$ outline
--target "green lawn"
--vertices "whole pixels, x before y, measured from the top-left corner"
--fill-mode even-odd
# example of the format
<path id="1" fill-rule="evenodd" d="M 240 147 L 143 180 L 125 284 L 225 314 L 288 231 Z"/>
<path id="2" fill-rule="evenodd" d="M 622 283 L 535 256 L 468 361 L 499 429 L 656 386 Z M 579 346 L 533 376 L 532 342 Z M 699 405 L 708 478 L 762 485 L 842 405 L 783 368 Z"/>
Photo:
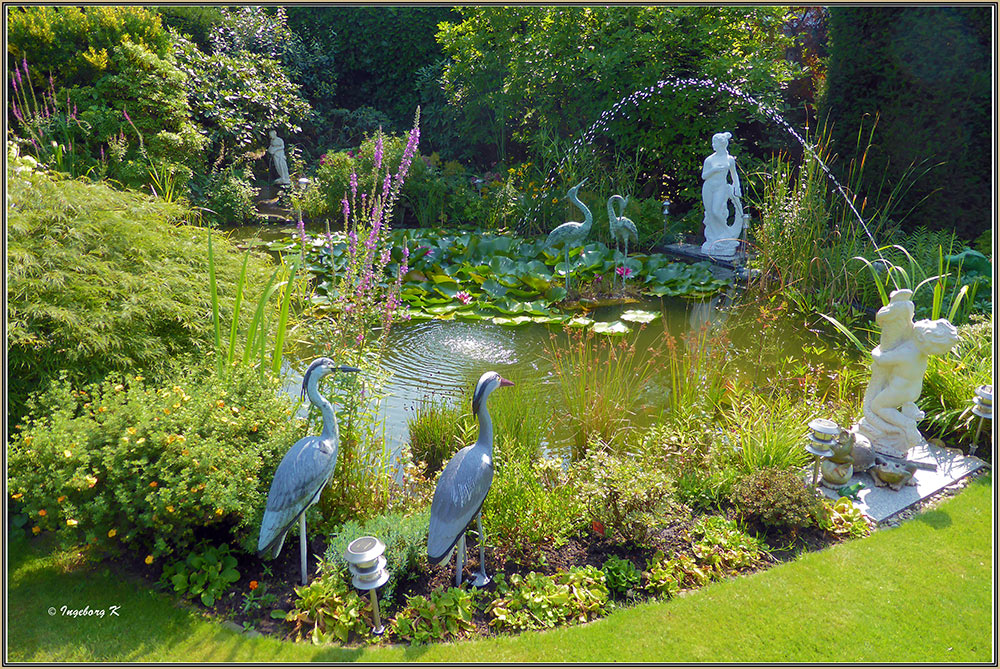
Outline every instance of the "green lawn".
<path id="1" fill-rule="evenodd" d="M 642 605 L 588 625 L 509 637 L 435 646 L 346 649 L 244 637 L 172 604 L 169 597 L 138 588 L 100 569 L 65 571 L 56 555 L 34 553 L 22 539 L 9 543 L 8 660 L 22 662 L 248 662 L 342 661 L 539 662 L 911 662 L 993 663 L 994 526 L 992 476 L 975 481 L 961 494 L 900 527 L 816 553 L 762 573 L 714 585 L 668 602 Z M 60 607 L 101 609 L 120 604 L 119 617 L 71 618 L 60 613 Z"/>

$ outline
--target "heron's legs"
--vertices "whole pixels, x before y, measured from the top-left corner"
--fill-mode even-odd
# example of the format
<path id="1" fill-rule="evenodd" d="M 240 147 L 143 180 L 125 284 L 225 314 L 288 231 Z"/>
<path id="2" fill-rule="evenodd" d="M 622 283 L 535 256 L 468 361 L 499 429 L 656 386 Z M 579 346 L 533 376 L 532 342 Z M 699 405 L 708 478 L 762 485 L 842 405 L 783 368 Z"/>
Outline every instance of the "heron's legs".
<path id="1" fill-rule="evenodd" d="M 568 249 L 568 241 L 567 244 L 564 248 L 565 274 L 565 288 L 568 293 L 569 287 L 569 272 Z"/>
<path id="2" fill-rule="evenodd" d="M 622 292 L 624 295 L 625 289 L 626 274 L 628 255 L 628 246 L 629 242 L 627 232 L 624 241 L 624 257 L 623 266 L 624 268 L 622 274 Z"/>
<path id="3" fill-rule="evenodd" d="M 456 558 L 455 583 L 456 588 L 460 586 L 462 581 L 462 575 L 466 554 L 466 542 L 464 530 L 461 537 L 459 540 Z"/>
<path id="4" fill-rule="evenodd" d="M 490 582 L 490 578 L 487 576 L 485 568 L 485 536 L 482 528 L 481 517 L 481 511 L 477 516 L 477 526 L 479 538 L 478 540 L 479 546 L 479 562 L 480 568 L 472 582 L 473 587 L 483 587 Z"/>
<path id="5" fill-rule="evenodd" d="M 307 549 L 306 528 L 305 511 L 300 516 L 299 524 L 300 538 L 300 553 L 301 569 L 302 585 L 308 585 L 307 568 Z"/>

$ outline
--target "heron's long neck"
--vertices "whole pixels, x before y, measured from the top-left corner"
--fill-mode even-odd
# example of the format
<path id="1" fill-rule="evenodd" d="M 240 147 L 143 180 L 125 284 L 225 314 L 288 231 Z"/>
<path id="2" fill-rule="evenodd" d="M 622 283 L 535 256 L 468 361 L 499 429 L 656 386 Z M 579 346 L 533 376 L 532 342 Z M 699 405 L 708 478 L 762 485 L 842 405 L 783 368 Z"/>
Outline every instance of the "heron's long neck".
<path id="1" fill-rule="evenodd" d="M 614 202 L 614 198 L 610 198 L 607 203 L 607 209 L 608 215 L 609 227 L 613 234 L 614 230 L 614 225 L 615 221 L 618 217 L 615 211 L 613 206 Z"/>
<path id="2" fill-rule="evenodd" d="M 323 428 L 321 436 L 324 440 L 333 439 L 339 439 L 339 430 L 334 408 L 331 402 L 318 393 L 318 387 L 319 378 L 314 376 L 309 382 L 307 386 L 307 394 L 311 402 L 321 410 L 323 422 Z"/>
<path id="3" fill-rule="evenodd" d="M 585 218 L 582 224 L 582 229 L 587 232 L 589 232 L 592 222 L 592 214 L 588 207 L 581 202 L 577 196 L 576 192 L 570 192 L 570 200 L 579 208 L 583 211 Z"/>
<path id="4" fill-rule="evenodd" d="M 486 405 L 485 398 L 480 407 L 477 416 L 479 424 L 479 432 L 476 444 L 478 446 L 488 448 L 492 453 L 493 443 L 493 430 L 492 421 Z"/>

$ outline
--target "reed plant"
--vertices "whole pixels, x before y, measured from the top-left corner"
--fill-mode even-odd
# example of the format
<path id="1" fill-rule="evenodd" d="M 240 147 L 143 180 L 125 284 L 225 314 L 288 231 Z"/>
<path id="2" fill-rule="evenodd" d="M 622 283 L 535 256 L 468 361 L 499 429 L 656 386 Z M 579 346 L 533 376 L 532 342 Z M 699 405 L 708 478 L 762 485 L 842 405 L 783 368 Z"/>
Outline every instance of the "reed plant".
<path id="1" fill-rule="evenodd" d="M 639 332 L 630 335 L 610 336 L 596 334 L 591 330 L 567 330 L 561 340 L 555 333 L 550 338 L 547 353 L 552 364 L 563 404 L 556 417 L 566 424 L 573 433 L 573 446 L 576 455 L 583 455 L 588 441 L 596 438 L 608 443 L 614 443 L 621 431 L 645 400 L 645 396 L 660 368 L 662 355 L 658 347 L 640 351 L 635 348 Z"/>
<path id="2" fill-rule="evenodd" d="M 731 344 L 727 330 L 706 324 L 689 330 L 679 337 L 675 337 L 667 330 L 664 320 L 664 332 L 661 341 L 665 354 L 667 386 L 666 404 L 668 411 L 677 416 L 704 415 L 710 414 L 721 402 L 726 392 L 727 369 L 731 360 Z"/>
<path id="3" fill-rule="evenodd" d="M 455 452 L 475 439 L 475 425 L 472 416 L 460 408 L 445 401 L 425 397 L 417 408 L 415 416 L 408 420 L 409 448 L 415 460 L 423 463 L 424 472 L 428 475 L 436 473 Z"/>
<path id="4" fill-rule="evenodd" d="M 804 466 L 809 461 L 809 455 L 804 449 L 808 432 L 808 422 L 817 416 L 808 405 L 794 400 L 784 393 L 760 394 L 753 392 L 742 392 L 734 401 L 729 411 L 722 414 L 723 425 L 729 445 L 727 456 L 740 472 L 752 473 L 765 468 L 791 469 Z"/>

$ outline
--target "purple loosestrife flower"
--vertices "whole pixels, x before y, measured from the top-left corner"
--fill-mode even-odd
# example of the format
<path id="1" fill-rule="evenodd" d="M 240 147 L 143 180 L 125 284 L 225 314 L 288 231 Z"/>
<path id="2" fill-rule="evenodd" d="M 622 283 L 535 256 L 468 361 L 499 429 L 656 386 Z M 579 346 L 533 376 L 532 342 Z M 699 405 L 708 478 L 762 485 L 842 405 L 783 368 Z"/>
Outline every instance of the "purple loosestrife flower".
<path id="1" fill-rule="evenodd" d="M 344 217 L 345 223 L 349 220 L 350 208 L 346 195 L 342 200 L 342 209 Z"/>
<path id="2" fill-rule="evenodd" d="M 381 127 L 380 126 L 374 150 L 374 168 L 376 171 L 380 169 L 383 156 L 383 140 Z"/>
<path id="3" fill-rule="evenodd" d="M 16 89 L 18 84 L 20 84 L 22 80 L 21 77 L 20 71 L 19 69 L 15 67 L 15 78 L 13 82 L 14 84 L 14 88 Z"/>
<path id="4" fill-rule="evenodd" d="M 129 124 L 132 124 L 132 121 L 126 109 L 123 108 L 123 113 L 125 118 Z"/>
<path id="5" fill-rule="evenodd" d="M 401 186 L 407 174 L 419 141 L 420 132 L 417 124 L 411 132 L 400 163 L 399 168 L 395 177 L 395 182 L 397 189 Z"/>
<path id="6" fill-rule="evenodd" d="M 356 172 L 352 167 L 352 172 L 350 178 L 350 184 L 352 196 L 352 199 L 355 199 L 357 195 L 358 182 L 358 178 Z"/>
<path id="7" fill-rule="evenodd" d="M 303 245 L 307 242 L 307 236 L 305 232 L 305 226 L 304 221 L 300 218 L 297 224 L 297 228 L 300 239 Z"/>
<path id="8" fill-rule="evenodd" d="M 14 117 L 23 122 L 23 119 L 16 102 L 12 102 Z"/>

